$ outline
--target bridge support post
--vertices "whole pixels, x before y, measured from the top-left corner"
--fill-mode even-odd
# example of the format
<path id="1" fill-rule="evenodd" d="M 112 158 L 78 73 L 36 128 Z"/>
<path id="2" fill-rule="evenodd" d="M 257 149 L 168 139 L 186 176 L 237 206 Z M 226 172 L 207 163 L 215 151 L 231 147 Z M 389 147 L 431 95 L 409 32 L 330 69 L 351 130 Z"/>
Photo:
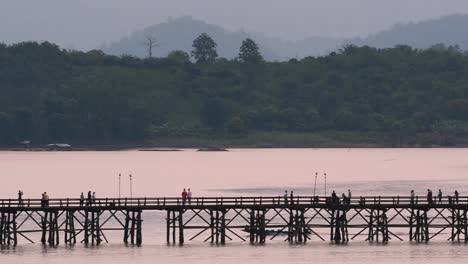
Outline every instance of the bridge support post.
<path id="1" fill-rule="evenodd" d="M 64 236 L 64 240 L 65 244 L 76 244 L 76 233 L 74 223 L 74 211 L 66 211 L 65 227 Z"/>
<path id="2" fill-rule="evenodd" d="M 167 243 L 170 243 L 175 244 L 177 240 L 180 245 L 184 244 L 185 240 L 184 235 L 184 230 L 183 217 L 184 211 L 182 210 L 168 210 L 167 213 L 166 223 L 167 225 L 167 231 L 166 235 L 167 239 Z M 178 232 L 175 231 L 179 228 Z"/>
<path id="3" fill-rule="evenodd" d="M 85 213 L 84 235 L 84 242 L 87 246 L 90 242 L 91 244 L 92 245 L 98 245 L 102 242 L 101 237 L 100 218 L 101 212 L 98 210 L 86 210 Z"/>
<path id="4" fill-rule="evenodd" d="M 58 212 L 56 211 L 54 211 L 49 213 L 49 219 L 48 224 L 49 222 L 48 231 L 49 235 L 48 236 L 48 241 L 49 245 L 54 246 L 59 244 L 59 236 L 58 217 Z"/>
<path id="5" fill-rule="evenodd" d="M 252 209 L 250 213 L 249 225 L 250 243 L 257 243 L 264 244 L 266 240 L 265 217 L 265 210 L 258 210 Z"/>
<path id="6" fill-rule="evenodd" d="M 387 210 L 385 209 L 371 209 L 370 212 L 369 222 L 369 226 L 368 241 L 384 242 L 388 242 L 389 240 L 388 222 L 387 213 L 386 215 Z"/>
<path id="7" fill-rule="evenodd" d="M 58 215 L 58 211 L 44 211 L 44 215 L 42 215 L 41 220 L 41 226 L 42 232 L 41 239 L 41 243 L 44 244 L 48 243 L 51 246 L 55 246 L 59 244 L 59 236 Z"/>
<path id="8" fill-rule="evenodd" d="M 221 244 L 225 244 L 226 238 L 226 220 L 225 218 L 226 214 L 226 210 L 222 209 L 224 210 L 210 210 L 210 218 L 211 239 L 211 243 Z"/>
<path id="9" fill-rule="evenodd" d="M 465 209 L 452 209 L 451 226 L 452 228 L 450 240 L 455 241 L 463 241 L 467 242 L 468 240 L 468 231 L 467 214 L 467 210 Z"/>
<path id="10" fill-rule="evenodd" d="M 427 209 L 412 209 L 409 223 L 410 225 L 410 241 L 423 242 L 428 242 L 430 238 L 429 235 L 429 226 L 428 222 Z"/>
<path id="11" fill-rule="evenodd" d="M 11 245 L 16 246 L 18 241 L 17 236 L 17 224 L 16 220 L 17 214 L 16 212 L 1 212 L 0 219 L 0 245 Z"/>
<path id="12" fill-rule="evenodd" d="M 141 216 L 142 212 L 141 210 L 136 210 L 138 211 L 127 211 L 126 214 L 124 229 L 124 243 L 128 244 L 128 240 L 130 237 L 130 243 L 133 245 L 141 245 L 142 243 L 142 221 L 143 221 Z"/>
<path id="13" fill-rule="evenodd" d="M 306 242 L 309 238 L 307 234 L 308 234 L 308 229 L 306 225 L 304 209 L 291 209 L 290 212 L 288 227 L 288 241 L 291 243 L 301 243 Z"/>
<path id="14" fill-rule="evenodd" d="M 331 241 L 337 243 L 345 243 L 349 241 L 348 227 L 347 212 L 346 210 L 332 210 L 331 213 L 331 218 L 330 225 L 331 229 L 330 238 Z"/>

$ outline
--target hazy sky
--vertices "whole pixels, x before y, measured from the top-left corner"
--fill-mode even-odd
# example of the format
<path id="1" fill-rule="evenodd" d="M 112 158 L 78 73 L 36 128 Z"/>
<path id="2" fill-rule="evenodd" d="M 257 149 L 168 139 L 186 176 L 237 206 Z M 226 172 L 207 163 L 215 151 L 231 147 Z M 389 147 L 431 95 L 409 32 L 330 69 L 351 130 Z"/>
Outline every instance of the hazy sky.
<path id="1" fill-rule="evenodd" d="M 235 31 L 243 28 L 247 31 L 263 32 L 269 35 L 292 40 L 305 38 L 309 36 L 334 36 L 349 37 L 359 35 L 364 35 L 384 29 L 396 23 L 425 20 L 455 13 L 468 13 L 468 0 L 291 0 L 0 0 L 0 41 L 9 43 L 26 40 L 48 40 L 59 44 L 67 48 L 90 49 L 98 46 L 104 42 L 118 39 L 132 31 L 165 21 L 169 16 L 176 17 L 188 15 Z"/>

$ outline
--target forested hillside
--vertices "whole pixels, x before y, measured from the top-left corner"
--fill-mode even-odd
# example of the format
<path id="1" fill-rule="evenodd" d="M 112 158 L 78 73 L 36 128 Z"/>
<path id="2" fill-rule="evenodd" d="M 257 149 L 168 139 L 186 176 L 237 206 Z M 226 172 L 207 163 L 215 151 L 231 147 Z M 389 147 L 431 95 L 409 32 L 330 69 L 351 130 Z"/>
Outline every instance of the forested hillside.
<path id="1" fill-rule="evenodd" d="M 445 145 L 468 143 L 468 58 L 455 48 L 440 47 L 424 50 L 416 50 L 406 46 L 384 49 L 350 46 L 324 57 L 313 57 L 285 62 L 265 62 L 253 41 L 245 39 L 237 60 L 217 59 L 216 46 L 206 34 L 194 41 L 193 61 L 186 52 L 176 51 L 164 58 L 111 57 L 99 51 L 82 52 L 62 50 L 50 43 L 22 43 L 9 46 L 0 44 L 0 145 L 14 144 L 22 140 L 44 143 L 61 141 L 77 144 L 119 144 L 125 142 L 157 142 L 162 146 L 166 140 L 200 139 L 237 140 L 259 135 L 251 144 L 274 142 L 281 145 L 281 140 L 275 141 L 274 135 L 309 135 L 347 136 L 345 141 L 394 146 L 418 144 L 423 145 L 438 144 Z M 316 144 L 304 136 L 296 144 L 306 146 Z"/>

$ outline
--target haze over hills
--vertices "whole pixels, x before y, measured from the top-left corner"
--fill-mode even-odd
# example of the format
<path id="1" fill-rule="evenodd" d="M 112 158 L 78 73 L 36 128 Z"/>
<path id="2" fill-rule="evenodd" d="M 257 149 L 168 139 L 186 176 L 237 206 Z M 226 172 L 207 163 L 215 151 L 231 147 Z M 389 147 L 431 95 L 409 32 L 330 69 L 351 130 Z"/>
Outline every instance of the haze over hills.
<path id="1" fill-rule="evenodd" d="M 435 44 L 441 43 L 450 46 L 458 45 L 463 50 L 468 50 L 468 15 L 452 15 L 430 20 L 424 21 L 419 23 L 399 24 L 396 25 L 387 30 L 371 35 L 364 39 L 358 39 L 350 41 L 354 44 L 359 45 L 366 45 L 381 48 L 388 47 L 392 47 L 399 44 L 405 44 L 417 48 L 428 48 Z"/>
<path id="2" fill-rule="evenodd" d="M 188 52 L 192 51 L 192 41 L 202 33 L 208 33 L 217 43 L 217 50 L 220 57 L 231 58 L 237 57 L 242 40 L 251 36 L 245 32 L 231 32 L 218 26 L 209 24 L 199 20 L 196 20 L 191 17 L 186 16 L 174 19 L 169 18 L 166 22 L 148 27 L 142 30 L 134 32 L 131 35 L 111 44 L 101 47 L 107 54 L 120 55 L 126 54 L 141 57 L 147 56 L 147 52 L 146 47 L 142 44 L 147 36 L 152 36 L 158 38 L 159 46 L 153 50 L 153 55 L 157 57 L 165 56 L 170 52 L 176 50 L 182 50 Z M 263 54 L 266 59 L 271 60 L 279 59 L 278 55 L 259 42 Z M 281 41 L 278 38 L 277 42 Z"/>
<path id="3" fill-rule="evenodd" d="M 109 54 L 118 55 L 132 55 L 140 57 L 147 57 L 147 51 L 143 43 L 146 36 L 155 36 L 161 45 L 153 50 L 153 55 L 157 57 L 165 56 L 170 52 L 174 50 L 182 50 L 188 52 L 192 51 L 192 43 L 195 38 L 203 33 L 208 33 L 217 43 L 217 50 L 220 57 L 230 58 L 234 58 L 238 56 L 240 46 L 243 40 L 248 37 L 254 39 L 260 47 L 263 56 L 268 60 L 285 60 L 291 58 L 323 54 L 335 50 L 344 39 L 323 37 L 312 37 L 299 41 L 295 42 L 267 36 L 261 33 L 248 32 L 241 30 L 236 32 L 230 31 L 216 25 L 209 24 L 203 21 L 194 19 L 188 16 L 172 19 L 168 19 L 168 21 L 148 27 L 142 30 L 136 31 L 118 41 L 105 45 L 99 48 Z"/>
<path id="4" fill-rule="evenodd" d="M 161 45 L 153 50 L 153 55 L 157 57 L 165 56 L 173 50 L 182 50 L 190 52 L 193 39 L 202 33 L 207 32 L 218 44 L 217 50 L 220 57 L 231 58 L 237 57 L 240 45 L 243 39 L 249 37 L 253 39 L 259 44 L 262 53 L 267 60 L 286 60 L 292 58 L 299 58 L 323 55 L 340 48 L 347 44 L 352 44 L 360 46 L 365 45 L 382 48 L 403 44 L 412 46 L 416 48 L 427 48 L 435 44 L 457 45 L 464 50 L 468 50 L 468 28 L 464 25 L 468 25 L 468 15 L 453 15 L 416 23 L 398 24 L 384 31 L 370 35 L 365 38 L 355 38 L 349 39 L 314 36 L 297 41 L 291 41 L 265 35 L 261 33 L 250 32 L 242 30 L 235 32 L 227 30 L 219 26 L 206 23 L 188 16 L 174 19 L 170 19 L 166 22 L 148 27 L 142 30 L 136 31 L 118 41 L 99 47 L 109 54 L 118 55 L 126 54 L 141 57 L 148 55 L 143 43 L 146 36 L 155 36 Z"/>

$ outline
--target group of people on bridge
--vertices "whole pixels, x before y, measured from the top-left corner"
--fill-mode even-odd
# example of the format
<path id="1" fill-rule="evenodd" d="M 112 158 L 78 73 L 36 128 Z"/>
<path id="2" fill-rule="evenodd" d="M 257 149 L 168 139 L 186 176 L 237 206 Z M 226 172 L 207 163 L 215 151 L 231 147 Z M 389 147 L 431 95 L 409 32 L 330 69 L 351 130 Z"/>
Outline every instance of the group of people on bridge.
<path id="1" fill-rule="evenodd" d="M 45 193 L 42 193 L 41 200 L 41 207 L 45 207 L 49 206 L 49 194 L 48 196 L 47 192 L 43 192 Z M 21 197 L 23 193 L 21 191 Z M 18 202 L 22 204 L 22 199 L 21 202 Z M 19 195 L 20 197 L 20 194 Z"/>
<path id="2" fill-rule="evenodd" d="M 437 203 L 442 204 L 443 200 L 442 202 L 443 196 L 442 191 L 440 188 L 438 191 L 437 197 L 434 198 L 433 193 L 431 189 L 428 189 L 427 192 L 426 199 L 427 197 L 427 202 L 429 205 L 433 205 Z M 449 204 L 458 203 L 459 201 L 459 194 L 458 190 L 455 190 L 453 196 L 448 196 L 448 202 Z M 415 202 L 415 195 L 414 190 L 411 190 L 410 194 L 411 200 L 411 204 L 414 204 Z"/>
<path id="3" fill-rule="evenodd" d="M 91 192 L 91 190 L 89 190 L 87 194 L 86 205 L 86 206 L 90 206 L 95 203 L 96 199 L 96 195 L 95 192 Z M 81 192 L 80 197 L 80 206 L 83 207 L 85 202 L 85 197 L 83 192 Z"/>
<path id="4" fill-rule="evenodd" d="M 352 193 L 350 189 L 348 189 L 348 195 L 342 194 L 340 199 L 334 190 L 332 191 L 331 196 L 326 198 L 326 204 L 351 204 Z M 91 206 L 96 203 L 96 192 L 88 191 L 86 198 L 83 192 L 81 192 L 79 202 L 80 207 L 87 206 Z M 437 196 L 434 197 L 433 193 L 431 189 L 427 189 L 427 194 L 426 196 L 428 205 L 441 204 L 443 203 L 443 194 L 441 189 L 438 190 Z M 183 190 L 181 194 L 182 198 L 182 205 L 191 204 L 192 200 L 192 193 L 190 188 Z M 294 192 L 285 190 L 283 197 L 284 197 L 284 204 L 287 205 L 289 204 L 294 205 L 295 203 L 295 199 Z M 447 196 L 447 200 L 448 204 L 459 204 L 459 193 L 456 189 L 453 196 Z M 49 195 L 45 191 L 41 197 L 41 207 L 49 207 Z M 24 195 L 22 190 L 18 190 L 18 206 L 24 206 L 23 195 Z M 414 190 L 411 190 L 410 195 L 410 203 L 413 204 L 418 203 Z M 314 196 L 314 203 L 319 203 L 319 196 Z M 361 199 L 358 203 L 365 203 L 366 202 Z"/>
<path id="5" fill-rule="evenodd" d="M 192 193 L 190 188 L 187 189 L 189 190 L 183 189 L 183 192 L 181 193 L 182 199 L 182 204 L 185 205 L 187 204 L 187 201 L 190 206 L 192 198 Z"/>

